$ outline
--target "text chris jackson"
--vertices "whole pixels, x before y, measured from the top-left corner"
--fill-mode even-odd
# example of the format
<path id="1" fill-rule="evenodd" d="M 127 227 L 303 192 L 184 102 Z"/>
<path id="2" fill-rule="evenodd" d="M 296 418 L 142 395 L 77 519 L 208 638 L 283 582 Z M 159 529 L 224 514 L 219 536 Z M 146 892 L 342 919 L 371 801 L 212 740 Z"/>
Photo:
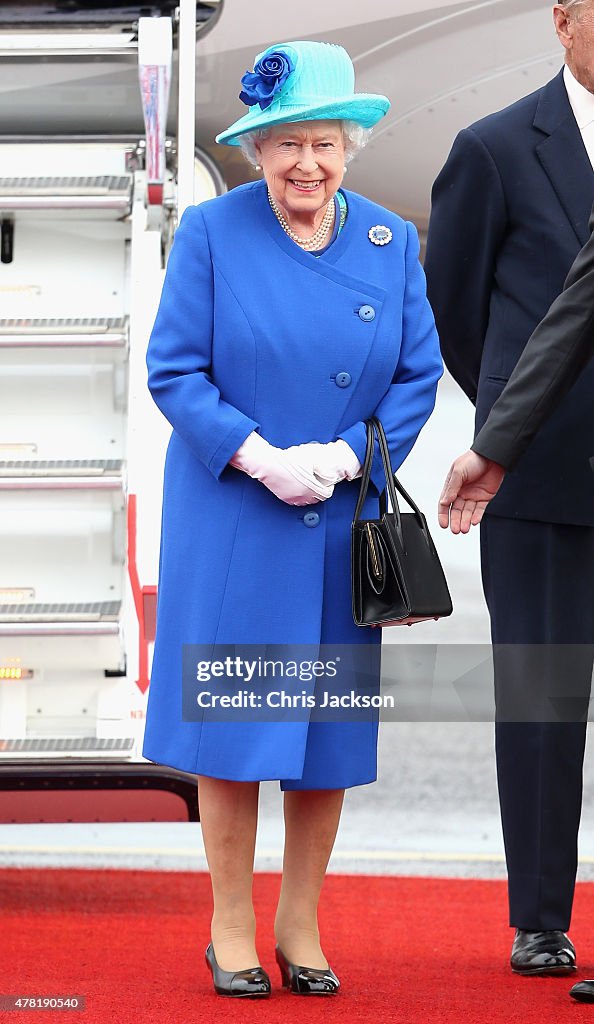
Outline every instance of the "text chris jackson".
<path id="1" fill-rule="evenodd" d="M 196 697 L 197 705 L 202 708 L 251 708 L 256 709 L 264 707 L 273 708 L 395 708 L 395 699 L 392 695 L 362 694 L 354 690 L 339 694 L 335 692 L 323 691 L 317 694 L 312 694 L 305 691 L 298 693 L 291 693 L 280 690 L 261 694 L 248 690 L 241 690 L 233 694 L 219 694 L 208 691 L 199 691 Z"/>

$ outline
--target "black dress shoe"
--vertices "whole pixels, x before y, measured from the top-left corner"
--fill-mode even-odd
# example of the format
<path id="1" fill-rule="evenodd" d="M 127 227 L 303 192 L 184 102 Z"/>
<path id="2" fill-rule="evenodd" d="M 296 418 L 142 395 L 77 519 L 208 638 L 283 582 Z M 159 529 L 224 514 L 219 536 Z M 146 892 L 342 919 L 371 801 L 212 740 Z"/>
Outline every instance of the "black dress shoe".
<path id="1" fill-rule="evenodd" d="M 532 931 L 517 929 L 512 948 L 511 967 L 515 973 L 526 975 L 567 975 L 576 971 L 576 958 L 574 946 L 566 934 L 560 930 Z"/>
<path id="2" fill-rule="evenodd" d="M 584 980 L 574 985 L 571 989 L 569 995 L 579 1002 L 594 1003 L 594 980 Z"/>
<path id="3" fill-rule="evenodd" d="M 260 998 L 269 996 L 271 991 L 270 979 L 266 971 L 260 966 L 236 972 L 222 970 L 216 960 L 212 944 L 210 942 L 205 953 L 206 962 L 212 974 L 215 991 L 221 995 L 236 997 Z"/>
<path id="4" fill-rule="evenodd" d="M 333 995 L 337 993 L 341 983 L 330 967 L 323 969 L 317 969 L 296 965 L 287 960 L 278 944 L 275 948 L 276 959 L 280 969 L 283 987 L 288 988 L 292 993 L 300 995 Z"/>

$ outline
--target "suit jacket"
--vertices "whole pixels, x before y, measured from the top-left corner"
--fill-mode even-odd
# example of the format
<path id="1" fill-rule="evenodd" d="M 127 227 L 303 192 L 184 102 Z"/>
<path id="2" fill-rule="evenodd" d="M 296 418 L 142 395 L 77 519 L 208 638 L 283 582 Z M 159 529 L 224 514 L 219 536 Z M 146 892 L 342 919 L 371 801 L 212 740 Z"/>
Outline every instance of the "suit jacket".
<path id="1" fill-rule="evenodd" d="M 476 437 L 472 449 L 509 469 L 518 461 L 540 428 L 594 355 L 594 234 L 592 234 L 571 268 L 563 291 L 532 335 L 504 390 L 493 406 L 485 423 Z M 594 233 L 594 209 L 590 221 L 590 230 Z M 573 443 L 573 438 L 566 438 L 567 446 Z"/>
<path id="2" fill-rule="evenodd" d="M 541 89 L 460 132 L 445 165 L 434 185 L 425 270 L 446 366 L 476 406 L 476 428 L 480 431 L 494 402 L 502 392 L 530 336 L 560 292 L 575 257 L 588 238 L 588 219 L 594 198 L 594 175 L 560 74 Z M 561 523 L 594 524 L 594 479 L 588 460 L 594 449 L 594 367 L 587 369 L 519 461 L 488 508 L 491 514 Z"/>

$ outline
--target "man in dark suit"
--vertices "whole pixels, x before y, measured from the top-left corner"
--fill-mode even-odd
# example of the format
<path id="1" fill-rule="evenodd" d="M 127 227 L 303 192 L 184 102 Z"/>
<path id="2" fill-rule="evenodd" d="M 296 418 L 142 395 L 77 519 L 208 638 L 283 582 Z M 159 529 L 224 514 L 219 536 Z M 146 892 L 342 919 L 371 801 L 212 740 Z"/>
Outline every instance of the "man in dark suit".
<path id="1" fill-rule="evenodd" d="M 457 533 L 467 533 L 471 526 L 480 523 L 488 503 L 499 490 L 506 471 L 516 465 L 538 432 L 594 356 L 594 237 L 593 233 L 571 268 L 562 293 L 532 335 L 505 388 L 495 403 L 469 451 L 455 460 L 446 479 L 439 503 L 438 514 L 440 525 Z M 570 995 L 578 1001 L 594 1003 L 594 980 L 585 980 L 573 986 Z M 594 209 L 590 222 L 590 230 L 594 232 Z M 594 471 L 594 457 L 589 461 Z"/>
<path id="2" fill-rule="evenodd" d="M 461 132 L 434 186 L 425 267 L 446 365 L 476 407 L 476 424 L 479 431 L 508 380 L 530 336 L 559 293 L 575 257 L 588 238 L 588 218 L 594 197 L 594 0 L 571 1 L 553 6 L 556 31 L 566 51 L 566 66 L 560 74 L 540 90 Z M 594 634 L 594 479 L 587 460 L 594 450 L 594 368 L 587 368 L 501 486 L 481 524 L 481 565 L 493 639 L 496 695 L 500 705 L 529 685 L 534 668 L 529 655 L 540 644 L 589 645 Z M 580 819 L 585 725 L 592 666 L 587 659 L 572 664 L 571 688 L 584 721 L 562 722 L 497 721 L 496 728 L 497 771 L 508 874 L 510 924 L 516 928 L 510 965 L 518 974 L 565 973 L 575 970 L 575 951 L 565 932 L 569 928 L 577 865 L 577 833 Z M 511 661 L 500 653 L 513 644 L 518 655 Z"/>
<path id="3" fill-rule="evenodd" d="M 508 382 L 492 407 L 470 450 L 455 460 L 450 469 L 439 501 L 438 514 L 440 526 L 451 529 L 453 533 L 467 533 L 472 525 L 480 523 L 488 504 L 498 492 L 507 471 L 515 467 L 539 430 L 555 410 L 594 355 L 594 209 L 590 219 L 591 236 L 571 267 L 562 292 L 533 333 Z M 594 471 L 594 452 L 589 463 Z M 594 399 L 591 415 L 594 421 Z"/>

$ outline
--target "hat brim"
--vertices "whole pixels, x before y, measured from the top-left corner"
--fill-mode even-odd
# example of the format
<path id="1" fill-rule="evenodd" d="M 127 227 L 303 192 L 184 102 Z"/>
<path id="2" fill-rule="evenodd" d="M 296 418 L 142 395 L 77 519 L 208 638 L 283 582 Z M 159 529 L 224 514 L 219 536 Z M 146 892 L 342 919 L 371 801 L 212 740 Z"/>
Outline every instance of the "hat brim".
<path id="1" fill-rule="evenodd" d="M 238 146 L 240 137 L 246 133 L 284 123 L 317 120 L 351 120 L 366 128 L 373 127 L 387 112 L 390 107 L 390 101 L 385 96 L 361 93 L 313 106 L 309 105 L 295 105 L 283 104 L 282 108 L 274 111 L 261 110 L 257 104 L 246 114 L 235 122 L 224 131 L 216 136 L 215 141 L 220 144 Z"/>

